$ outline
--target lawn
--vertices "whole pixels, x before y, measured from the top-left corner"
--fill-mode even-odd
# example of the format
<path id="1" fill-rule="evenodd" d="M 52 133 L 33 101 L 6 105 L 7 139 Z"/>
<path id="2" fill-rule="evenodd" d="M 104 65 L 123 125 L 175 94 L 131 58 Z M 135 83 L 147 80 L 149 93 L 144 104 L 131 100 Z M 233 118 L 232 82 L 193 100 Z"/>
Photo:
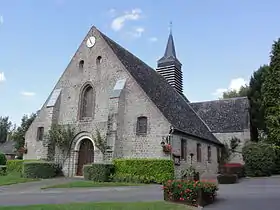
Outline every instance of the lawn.
<path id="1" fill-rule="evenodd" d="M 105 182 L 98 182 L 88 181 L 84 181 L 80 180 L 82 181 L 75 181 L 63 184 L 54 185 L 48 186 L 46 186 L 40 189 L 57 188 L 80 188 L 97 187 L 112 187 L 129 186 L 136 186 L 145 185 L 143 184 L 127 183 L 123 183 Z"/>
<path id="2" fill-rule="evenodd" d="M 39 180 L 37 179 L 24 178 L 20 176 L 20 173 L 9 173 L 8 175 L 4 176 L 0 176 L 0 186 L 6 185 L 10 185 L 19 183 L 32 182 L 30 181 L 35 181 Z"/>
<path id="3" fill-rule="evenodd" d="M 174 204 L 163 202 L 146 202 L 124 203 L 117 203 L 113 202 L 109 203 L 110 202 L 106 203 L 77 203 L 65 204 L 43 205 L 19 206 L 14 206 L 0 207 L 0 210 L 19 210 L 17 209 L 24 210 L 191 210 L 191 208 L 187 206 Z"/>

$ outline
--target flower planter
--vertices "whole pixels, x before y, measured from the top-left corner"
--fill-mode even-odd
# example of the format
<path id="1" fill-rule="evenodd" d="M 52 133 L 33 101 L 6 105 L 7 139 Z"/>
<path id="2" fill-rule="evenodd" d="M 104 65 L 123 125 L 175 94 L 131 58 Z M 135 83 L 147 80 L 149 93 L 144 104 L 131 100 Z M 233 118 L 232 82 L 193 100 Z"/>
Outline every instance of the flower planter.
<path id="1" fill-rule="evenodd" d="M 165 201 L 179 203 L 194 206 L 205 206 L 214 202 L 216 195 L 216 191 L 218 190 L 217 185 L 211 182 L 200 181 L 186 180 L 177 180 L 171 181 L 171 180 L 166 183 L 165 184 L 163 188 L 163 193 L 164 199 Z"/>
<path id="2" fill-rule="evenodd" d="M 171 153 L 172 149 L 171 145 L 169 144 L 165 144 L 161 147 L 163 148 L 163 152 L 167 153 Z"/>

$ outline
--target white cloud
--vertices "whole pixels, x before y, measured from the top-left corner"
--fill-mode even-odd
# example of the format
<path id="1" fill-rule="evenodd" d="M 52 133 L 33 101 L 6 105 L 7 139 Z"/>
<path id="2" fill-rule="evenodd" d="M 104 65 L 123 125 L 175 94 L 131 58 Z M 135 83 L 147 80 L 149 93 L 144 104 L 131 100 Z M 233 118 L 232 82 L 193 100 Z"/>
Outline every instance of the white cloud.
<path id="1" fill-rule="evenodd" d="M 0 25 L 4 23 L 4 19 L 2 15 L 0 15 Z"/>
<path id="2" fill-rule="evenodd" d="M 23 91 L 22 90 L 21 95 L 28 97 L 31 97 L 36 95 L 36 93 L 35 92 L 31 92 Z"/>
<path id="3" fill-rule="evenodd" d="M 145 30 L 143 27 L 135 27 L 133 31 L 129 32 L 130 35 L 134 38 L 140 38 Z"/>
<path id="4" fill-rule="evenodd" d="M 154 42 L 158 41 L 158 38 L 156 37 L 150 37 L 149 40 L 150 42 Z"/>
<path id="5" fill-rule="evenodd" d="M 0 72 L 0 82 L 4 82 L 6 79 L 4 73 L 5 72 Z"/>
<path id="6" fill-rule="evenodd" d="M 141 16 L 142 12 L 141 9 L 133 9 L 129 12 L 125 12 L 123 15 L 119 16 L 114 19 L 113 20 L 111 24 L 111 28 L 115 31 L 117 31 L 121 30 L 124 26 L 126 21 L 133 21 L 138 20 Z"/>
<path id="7" fill-rule="evenodd" d="M 243 86 L 248 85 L 248 81 L 247 81 L 243 78 L 236 78 L 231 80 L 228 88 L 220 88 L 216 89 L 214 93 L 213 94 L 214 96 L 221 97 L 224 92 L 229 91 L 236 90 L 236 91 L 240 90 L 241 86 Z"/>

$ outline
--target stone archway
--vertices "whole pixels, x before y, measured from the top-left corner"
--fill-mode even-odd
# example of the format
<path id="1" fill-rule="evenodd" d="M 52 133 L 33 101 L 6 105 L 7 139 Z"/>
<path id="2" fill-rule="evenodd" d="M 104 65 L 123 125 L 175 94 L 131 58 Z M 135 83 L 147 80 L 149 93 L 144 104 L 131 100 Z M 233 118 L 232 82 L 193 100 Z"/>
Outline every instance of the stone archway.
<path id="1" fill-rule="evenodd" d="M 92 139 L 86 136 L 81 138 L 77 141 L 75 148 L 76 151 L 78 151 L 77 167 L 76 171 L 76 175 L 79 176 L 83 176 L 83 166 L 94 162 L 94 143 Z"/>

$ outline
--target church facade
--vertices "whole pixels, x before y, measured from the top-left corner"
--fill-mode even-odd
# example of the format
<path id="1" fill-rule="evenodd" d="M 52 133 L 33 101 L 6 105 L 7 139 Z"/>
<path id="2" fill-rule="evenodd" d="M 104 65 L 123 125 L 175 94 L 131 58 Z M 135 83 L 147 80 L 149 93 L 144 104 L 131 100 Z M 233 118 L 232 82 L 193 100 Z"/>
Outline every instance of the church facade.
<path id="1" fill-rule="evenodd" d="M 194 165 L 198 171 L 207 171 L 213 174 L 217 172 L 221 147 L 233 137 L 238 137 L 243 144 L 250 136 L 249 129 L 248 102 L 247 98 L 241 98 L 194 103 L 189 101 L 182 92 L 182 77 L 181 64 L 177 58 L 172 34 L 170 34 L 164 56 L 158 62 L 158 69 L 154 70 L 138 58 L 109 38 L 93 26 L 84 39 L 64 72 L 25 135 L 27 151 L 23 159 L 47 159 L 49 151 L 44 136 L 54 123 L 64 125 L 69 124 L 75 127 L 77 131 L 69 155 L 63 163 L 63 170 L 66 176 L 82 175 L 83 165 L 94 162 L 110 161 L 114 158 L 174 158 L 169 154 L 165 153 L 162 147 L 163 143 L 170 143 L 174 154 L 180 159 L 179 165 L 175 166 L 177 174 L 190 164 Z M 95 133 L 97 128 L 106 139 L 107 143 L 110 148 L 104 156 L 95 145 L 92 137 Z M 238 156 L 234 162 L 243 161 Z"/>

